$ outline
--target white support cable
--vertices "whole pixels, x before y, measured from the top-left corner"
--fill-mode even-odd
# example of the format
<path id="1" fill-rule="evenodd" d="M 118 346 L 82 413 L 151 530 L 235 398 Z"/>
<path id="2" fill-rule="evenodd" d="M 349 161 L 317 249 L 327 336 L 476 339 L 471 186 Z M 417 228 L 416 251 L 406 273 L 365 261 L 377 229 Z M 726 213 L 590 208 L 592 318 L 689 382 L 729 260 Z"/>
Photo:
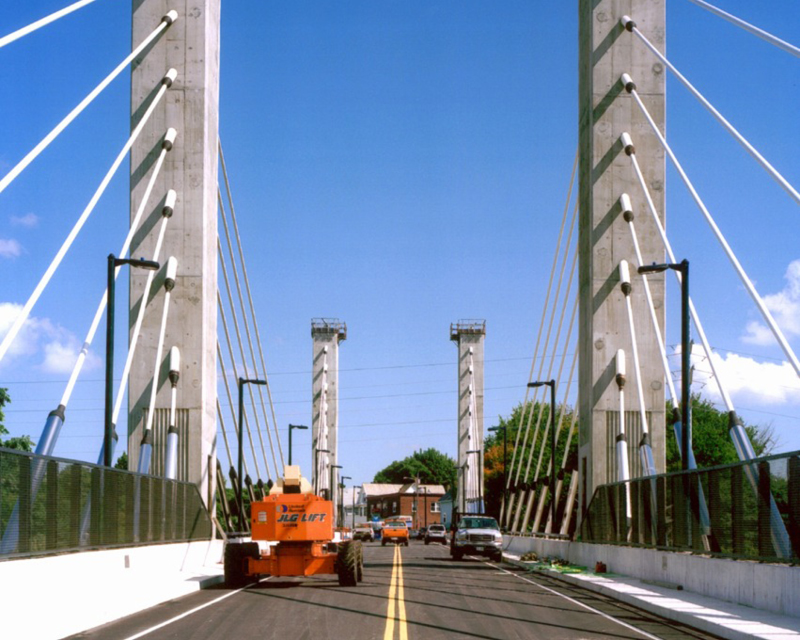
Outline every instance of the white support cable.
<path id="1" fill-rule="evenodd" d="M 545 321 L 553 282 L 558 260 L 561 243 L 570 205 L 579 158 L 579 150 L 576 150 L 567 196 L 563 213 L 549 278 L 545 299 L 542 311 L 542 316 L 537 333 L 536 344 L 534 349 L 528 381 L 532 381 L 535 365 L 539 350 L 541 336 Z M 522 429 L 518 428 L 514 445 L 510 467 L 512 470 L 517 456 L 519 441 Z M 526 387 L 523 403 L 523 414 L 520 421 L 520 427 L 525 421 L 525 412 L 528 406 L 529 387 Z M 508 474 L 506 481 L 506 490 L 510 489 L 512 474 Z"/>
<path id="2" fill-rule="evenodd" d="M 148 270 L 145 283 L 143 287 L 136 320 L 130 338 L 129 347 L 124 366 L 120 385 L 117 391 L 111 423 L 116 424 L 120 415 L 131 369 L 148 303 L 151 298 L 150 292 L 157 272 Z M 174 211 L 177 196 L 176 191 L 169 189 L 162 212 L 161 224 L 151 260 L 157 262 L 160 258 L 160 254 L 169 221 Z"/>
<path id="3" fill-rule="evenodd" d="M 261 338 L 254 305 L 240 237 L 237 218 L 234 205 L 221 143 L 218 145 L 223 176 L 226 188 L 233 226 L 241 261 L 243 275 L 253 323 L 255 331 L 261 364 L 264 375 L 265 385 L 272 418 L 272 423 L 275 433 L 281 467 L 285 464 L 271 390 L 269 382 Z M 259 384 L 259 395 L 261 395 L 261 389 Z M 262 409 L 264 407 L 262 398 Z"/>
<path id="4" fill-rule="evenodd" d="M 800 192 L 795 188 L 740 134 L 738 130 L 729 123 L 722 115 L 669 61 L 641 32 L 628 16 L 624 16 L 621 21 L 622 25 L 629 31 L 633 32 L 658 59 L 673 72 L 676 77 L 712 115 L 740 144 L 758 163 L 790 196 L 800 206 Z"/>
<path id="5" fill-rule="evenodd" d="M 177 276 L 177 259 L 171 255 L 167 262 L 164 285 L 165 292 L 162 313 L 151 382 L 151 390 L 147 416 L 143 436 L 141 452 L 139 459 L 139 473 L 149 474 L 149 451 L 152 447 L 150 440 L 152 436 L 152 429 L 156 408 L 156 402 L 159 386 L 164 344 L 171 297 L 171 293 L 174 288 Z M 145 455 L 145 446 L 149 447 Z"/>
<path id="6" fill-rule="evenodd" d="M 217 246 L 220 265 L 219 271 L 222 273 L 232 319 L 233 326 L 236 337 L 245 377 L 249 377 L 247 360 L 239 327 L 239 321 L 228 277 L 226 264 L 223 253 L 221 243 L 219 237 L 217 237 Z M 247 385 L 247 389 L 251 403 L 254 408 L 254 416 L 256 424 L 256 430 L 260 443 L 261 450 L 266 472 L 269 477 L 270 474 L 270 467 L 267 458 L 262 436 L 259 415 L 255 409 L 256 405 L 254 393 L 251 385 Z M 248 434 L 251 434 L 249 419 L 245 422 L 248 428 Z M 234 359 L 232 350 L 230 359 Z M 256 455 L 256 450 L 253 448 L 253 455 Z"/>
<path id="7" fill-rule="evenodd" d="M 560 413 L 556 431 L 556 449 L 558 444 L 558 438 L 563 428 L 563 423 L 565 415 L 567 411 L 567 400 L 570 394 L 571 386 L 573 380 L 578 358 L 578 351 L 576 350 L 573 356 L 566 388 L 563 394 L 562 409 Z M 570 419 L 570 424 L 567 432 L 566 441 L 558 476 L 563 476 L 564 471 L 569 457 L 569 450 L 574 430 L 576 409 L 573 409 Z M 563 487 L 563 481 L 562 477 L 557 477 L 553 498 L 558 505 Z M 545 533 L 551 532 L 553 524 L 550 513 L 546 522 L 545 529 Z M 548 465 L 547 473 L 550 473 L 550 465 Z"/>
<path id="8" fill-rule="evenodd" d="M 238 428 L 238 418 L 236 414 L 235 405 L 233 401 L 225 365 L 221 348 L 217 339 L 217 350 L 224 385 L 234 428 L 234 437 L 236 437 L 238 442 L 239 433 Z M 235 462 L 230 450 L 227 437 L 225 433 L 223 424 L 223 437 L 231 470 L 236 468 Z M 249 475 L 249 471 L 247 463 L 247 456 L 243 454 L 243 470 L 245 475 Z M 218 295 L 218 305 L 221 305 L 221 300 Z M 235 369 L 235 361 L 232 359 L 233 368 Z M 258 460 L 253 455 L 256 465 Z M 219 405 L 219 398 L 216 403 Z"/>
<path id="9" fill-rule="evenodd" d="M 567 287 L 564 296 L 555 338 L 552 347 L 546 376 L 540 379 L 548 380 L 553 378 L 553 368 L 560 342 L 564 319 L 569 304 L 571 291 L 575 278 L 575 272 L 578 260 L 577 246 L 574 252 L 569 276 L 567 282 Z M 540 473 L 550 420 L 548 420 L 548 424 L 545 428 L 545 435 L 543 435 L 536 469 L 533 478 L 533 482 L 537 481 Z M 568 334 L 571 334 L 572 329 L 578 306 L 577 297 L 573 303 L 569 326 Z M 534 436 L 525 474 L 526 479 L 528 477 L 535 449 L 536 436 Z M 539 412 L 536 432 L 537 434 L 543 413 Z M 569 342 L 572 335 L 568 335 L 566 341 Z M 547 388 L 541 387 L 546 392 Z"/>
<path id="10" fill-rule="evenodd" d="M 734 411 L 734 406 L 720 373 L 716 367 L 712 356 L 713 352 L 700 319 L 693 302 L 690 296 L 689 303 L 690 313 L 697 333 L 700 340 L 721 397 L 728 411 Z M 651 196 L 645 179 L 635 155 L 632 143 L 629 150 L 626 145 L 626 153 L 630 156 L 637 178 L 645 196 L 650 214 L 656 226 L 668 257 L 671 263 L 678 263 Z M 682 278 L 680 272 L 674 271 L 678 284 L 682 283 Z M 672 385 L 672 379 L 667 365 L 667 378 Z M 670 390 L 674 392 L 674 385 Z M 673 392 L 673 399 L 677 397 Z"/>
<path id="11" fill-rule="evenodd" d="M 158 37 L 160 33 L 170 26 L 177 17 L 177 12 L 171 10 L 162 20 L 158 27 L 149 35 L 99 84 L 21 160 L 0 180 L 0 194 L 4 191 L 23 170 L 52 142 L 106 87 L 117 76 L 128 67 L 130 63 Z"/>
<path id="12" fill-rule="evenodd" d="M 94 2 L 96 0 L 80 0 L 70 5 L 13 32 L 0 38 L 0 48 L 1 48 L 53 22 L 85 6 Z"/>
<path id="13" fill-rule="evenodd" d="M 619 265 L 621 287 L 625 300 L 625 304 L 630 334 L 638 400 L 641 425 L 643 436 L 649 432 L 645 409 L 645 400 L 641 378 L 641 371 L 637 340 L 631 298 L 630 300 L 631 284 L 629 267 L 627 261 L 622 260 Z"/>
<path id="14" fill-rule="evenodd" d="M 571 389 L 577 358 L 577 348 L 572 361 L 570 372 L 565 391 L 563 393 L 557 420 L 554 433 L 555 446 L 551 453 L 545 472 L 545 476 L 549 478 L 556 462 L 556 455 L 559 437 L 561 433 L 566 412 L 567 402 Z M 540 504 L 533 527 L 534 531 L 538 530 L 544 506 L 544 501 L 552 490 L 553 499 L 557 501 L 560 494 L 554 491 L 559 487 L 558 480 L 555 487 L 548 486 L 543 489 L 540 495 Z M 570 321 L 565 340 L 565 345 L 571 341 L 574 325 L 579 306 L 579 299 L 576 295 L 570 317 Z M 565 358 L 561 358 L 557 375 L 554 379 L 559 382 L 562 378 Z M 536 482 L 543 457 L 544 447 L 542 447 L 534 478 Z M 543 436 L 543 444 L 548 438 L 550 425 Z M 569 441 L 564 452 L 564 464 L 568 453 Z M 548 521 L 552 514 L 548 514 Z M 549 530 L 547 524 L 545 530 Z"/>
<path id="15" fill-rule="evenodd" d="M 646 108 L 632 83 L 629 83 L 626 88 L 636 101 L 675 167 L 712 230 L 745 287 L 761 313 L 776 339 L 798 375 L 800 377 L 800 362 L 758 293 L 704 204 L 674 153 Z"/>
<path id="16" fill-rule="evenodd" d="M 800 57 L 800 48 L 793 45 L 757 27 L 702 0 L 689 0 L 690 2 L 707 10 L 713 14 L 726 20 L 750 33 L 791 54 L 796 57 Z"/>
<path id="17" fill-rule="evenodd" d="M 242 312 L 241 317 L 245 332 L 254 374 L 257 379 L 261 377 L 255 354 L 245 305 L 240 283 L 238 269 L 237 269 L 221 192 L 218 187 L 217 192 L 218 204 L 223 225 L 230 263 L 240 308 Z M 258 393 L 264 419 L 273 462 L 273 467 L 277 473 L 280 469 L 277 461 L 269 422 L 264 405 L 264 399 L 261 390 L 261 385 L 257 385 L 259 389 Z M 265 460 L 265 466 L 269 467 L 266 462 L 266 453 L 260 427 L 253 390 L 249 389 L 258 427 L 259 438 Z M 266 374 L 264 370 L 263 374 L 266 382 Z M 241 353 L 244 360 L 245 354 Z M 240 260 L 244 257 L 240 254 Z"/>
<path id="18" fill-rule="evenodd" d="M 218 308 L 223 327 L 223 332 L 225 337 L 234 377 L 238 381 L 239 377 L 234 350 L 231 343 L 230 334 L 228 328 L 227 320 L 220 293 L 218 288 L 217 295 Z M 229 402 L 231 407 L 231 411 L 234 416 L 234 423 L 237 424 L 239 429 L 246 427 L 256 472 L 257 476 L 261 477 L 256 450 L 253 440 L 247 412 L 243 410 L 242 420 L 245 425 L 238 425 L 239 420 L 235 413 L 234 407 L 236 406 L 233 402 L 229 394 Z M 221 248 L 218 240 L 218 251 L 221 259 Z M 269 469 L 267 465 L 266 471 L 269 475 Z M 233 308 L 232 311 L 235 315 Z"/>
<path id="19" fill-rule="evenodd" d="M 152 171 L 139 206 L 130 225 L 129 231 L 117 256 L 122 259 L 127 256 L 133 237 L 137 231 L 146 206 L 152 193 L 153 188 L 162 168 L 166 155 L 171 149 L 178 133 L 170 127 L 165 135 L 161 150 Z M 107 291 L 104 291 L 93 319 L 73 369 L 61 400 L 60 405 L 66 408 L 68 404 L 99 325 L 107 304 Z M 114 279 L 118 277 L 121 266 L 115 268 Z"/>
<path id="20" fill-rule="evenodd" d="M 678 398 L 672 377 L 670 373 L 670 369 L 665 347 L 665 343 L 662 332 L 655 313 L 655 308 L 647 274 L 641 274 L 644 289 L 650 318 L 660 356 L 662 361 L 662 365 L 673 405 L 676 408 L 679 404 Z M 624 219 L 628 224 L 634 249 L 638 267 L 644 266 L 644 265 L 634 221 L 635 217 L 631 207 L 630 211 L 623 208 L 623 213 Z M 650 198 L 649 191 L 645 197 Z M 632 156 L 634 163 L 636 157 Z M 638 169 L 638 162 L 636 166 Z"/>
<path id="21" fill-rule="evenodd" d="M 569 301 L 577 263 L 578 252 L 576 248 L 562 308 L 556 340 L 553 346 L 547 375 L 545 379 L 552 379 L 552 371 L 556 356 L 556 351 L 560 338 L 563 320 Z M 549 416 L 543 433 L 535 470 L 532 481 L 534 483 L 538 482 L 543 462 L 545 449 L 549 448 L 550 430 L 556 423 L 555 416 Z M 573 302 L 567 334 L 565 340 L 565 344 L 570 343 L 579 305 L 577 295 Z M 530 495 L 521 526 L 523 533 L 527 528 L 533 503 L 533 494 Z M 537 529 L 540 520 L 543 506 L 547 491 L 543 489 L 540 494 L 540 502 L 535 525 Z M 559 418 L 554 436 L 557 439 L 562 420 Z M 560 379 L 563 368 L 564 359 L 562 357 L 559 368 L 559 374 L 556 380 Z M 533 457 L 534 451 L 532 446 L 529 458 L 529 465 Z M 561 411 L 562 417 L 566 401 L 566 396 Z M 555 454 L 554 450 L 551 454 L 551 460 Z M 540 419 L 544 412 L 539 412 Z M 546 387 L 541 388 L 546 391 Z M 537 423 L 537 433 L 539 425 Z"/>
<path id="22" fill-rule="evenodd" d="M 175 79 L 177 72 L 172 68 L 163 78 L 159 89 L 148 108 L 104 177 L 96 191 L 52 261 L 18 316 L 0 344 L 0 362 L 3 359 L 25 321 L 80 231 L 121 164 L 127 157 L 130 150 L 166 91 Z"/>
<path id="23" fill-rule="evenodd" d="M 217 393 L 217 399 L 216 401 L 218 414 L 220 418 L 220 424 L 222 431 L 224 445 L 229 462 L 232 461 L 232 456 L 227 436 L 221 414 L 221 406 L 219 402 L 219 398 Z M 225 368 L 220 344 L 217 338 L 216 345 L 217 356 L 220 366 L 223 379 L 225 379 Z"/>
<path id="24" fill-rule="evenodd" d="M 544 355 L 548 350 L 560 294 L 563 282 L 563 277 L 569 257 L 572 236 L 576 225 L 579 202 L 576 201 L 573 211 L 570 229 L 564 248 L 561 265 L 554 298 L 543 348 Z M 530 469 L 541 422 L 541 413 L 539 413 L 534 431 L 531 448 L 526 465 L 524 476 L 527 480 Z M 527 445 L 533 411 L 533 407 L 531 407 L 525 430 L 521 455 L 523 455 Z M 516 530 L 520 514 L 519 505 L 514 515 L 514 524 L 511 530 Z M 537 379 L 541 380 L 546 354 L 541 359 Z M 522 463 L 521 458 L 514 483 L 518 484 Z M 533 405 L 539 396 L 539 390 L 533 396 Z M 542 390 L 542 397 L 546 397 L 546 391 Z M 573 271 L 574 273 L 575 258 L 573 258 Z M 552 359 L 550 368 L 552 371 Z M 508 510 L 511 511 L 511 503 Z"/>

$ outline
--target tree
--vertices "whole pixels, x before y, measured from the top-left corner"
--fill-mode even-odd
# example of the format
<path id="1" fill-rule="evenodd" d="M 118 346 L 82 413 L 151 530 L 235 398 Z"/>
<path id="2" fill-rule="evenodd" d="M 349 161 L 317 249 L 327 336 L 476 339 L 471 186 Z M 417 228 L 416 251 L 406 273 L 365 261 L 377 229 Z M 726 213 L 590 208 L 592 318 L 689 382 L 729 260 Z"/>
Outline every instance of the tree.
<path id="1" fill-rule="evenodd" d="M 508 454 L 507 463 L 508 474 L 515 476 L 520 469 L 519 483 L 532 482 L 539 458 L 541 448 L 544 444 L 544 451 L 538 479 L 542 481 L 547 475 L 547 468 L 550 457 L 550 437 L 545 438 L 546 427 L 549 423 L 550 403 L 529 402 L 517 405 L 508 418 L 498 417 L 497 427 L 506 428 L 506 433 Z M 503 481 L 503 430 L 489 433 L 484 442 L 484 495 L 487 513 L 499 513 L 504 486 Z M 556 446 L 556 473 L 560 470 L 564 457 L 567 435 L 574 416 L 573 408 L 559 404 L 556 416 L 556 427 L 561 419 L 561 425 Z M 570 454 L 577 455 L 577 437 L 574 433 L 570 445 Z M 514 453 L 517 435 L 521 431 L 516 459 Z M 526 478 L 524 473 L 532 453 L 534 455 Z M 531 442 L 538 423 L 539 429 L 535 443 Z M 526 428 L 529 432 L 528 441 L 523 450 Z M 562 420 L 561 413 L 565 407 L 566 411 Z M 562 501 L 565 493 L 562 489 Z M 512 460 L 516 460 L 512 468 Z"/>
<path id="2" fill-rule="evenodd" d="M 709 401 L 693 395 L 691 399 L 692 407 L 692 445 L 698 469 L 738 462 L 739 458 L 729 434 L 729 415 L 713 406 Z M 768 455 L 775 446 L 774 432 L 771 426 L 745 425 L 744 428 L 753 446 L 756 456 Z M 677 441 L 673 429 L 667 426 L 667 446 L 666 459 L 668 472 L 681 471 L 680 445 Z M 671 405 L 667 406 L 667 416 L 671 414 Z"/>
<path id="3" fill-rule="evenodd" d="M 123 452 L 118 458 L 114 466 L 115 469 L 128 470 L 128 459 L 127 452 Z"/>
<path id="4" fill-rule="evenodd" d="M 17 437 L 9 438 L 4 440 L 1 436 L 7 436 L 9 432 L 4 425 L 4 416 L 3 409 L 5 405 L 11 401 L 7 388 L 0 388 L 0 447 L 2 447 L 29 452 L 33 451 L 34 443 L 30 437 L 26 435 Z"/>
<path id="5" fill-rule="evenodd" d="M 409 481 L 406 479 L 419 477 L 420 484 L 439 484 L 449 487 L 455 486 L 456 478 L 456 464 L 453 459 L 433 448 L 425 450 L 420 450 L 400 461 L 393 462 L 375 475 L 373 482 L 380 483 L 392 483 L 399 484 Z"/>

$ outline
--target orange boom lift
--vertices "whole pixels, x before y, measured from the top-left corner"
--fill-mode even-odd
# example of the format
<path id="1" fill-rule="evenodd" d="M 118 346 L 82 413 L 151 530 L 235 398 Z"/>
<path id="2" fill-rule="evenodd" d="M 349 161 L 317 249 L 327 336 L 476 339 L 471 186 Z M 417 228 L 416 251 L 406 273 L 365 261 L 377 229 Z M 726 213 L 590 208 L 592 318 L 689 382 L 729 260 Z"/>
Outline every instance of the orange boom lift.
<path id="1" fill-rule="evenodd" d="M 263 500 L 252 503 L 250 509 L 251 541 L 245 541 L 243 537 L 230 537 L 225 546 L 224 570 L 226 584 L 235 587 L 243 586 L 260 575 L 281 576 L 308 576 L 322 574 L 337 574 L 340 586 L 356 586 L 363 576 L 363 549 L 360 541 L 349 540 L 337 543 L 333 542 L 334 533 L 333 503 L 313 494 L 310 484 L 300 474 L 299 466 L 287 465 L 284 470 L 284 479 L 277 482 Z M 257 541 L 269 542 L 268 548 L 261 551 Z"/>

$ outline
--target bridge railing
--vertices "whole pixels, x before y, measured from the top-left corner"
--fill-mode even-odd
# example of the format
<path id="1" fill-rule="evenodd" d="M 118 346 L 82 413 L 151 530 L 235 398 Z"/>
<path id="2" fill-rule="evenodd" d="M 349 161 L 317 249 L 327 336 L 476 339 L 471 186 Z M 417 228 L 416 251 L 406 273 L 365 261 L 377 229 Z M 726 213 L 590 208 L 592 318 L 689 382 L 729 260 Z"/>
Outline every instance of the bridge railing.
<path id="1" fill-rule="evenodd" d="M 212 523 L 197 488 L 194 484 L 107 468 L 92 464 L 0 448 L 0 558 L 21 557 L 68 551 L 208 539 L 212 536 Z"/>
<path id="2" fill-rule="evenodd" d="M 800 452 L 792 452 L 724 466 L 652 476 L 601 486 L 596 489 L 580 527 L 579 540 L 586 542 L 644 547 L 764 561 L 797 563 L 800 559 Z"/>

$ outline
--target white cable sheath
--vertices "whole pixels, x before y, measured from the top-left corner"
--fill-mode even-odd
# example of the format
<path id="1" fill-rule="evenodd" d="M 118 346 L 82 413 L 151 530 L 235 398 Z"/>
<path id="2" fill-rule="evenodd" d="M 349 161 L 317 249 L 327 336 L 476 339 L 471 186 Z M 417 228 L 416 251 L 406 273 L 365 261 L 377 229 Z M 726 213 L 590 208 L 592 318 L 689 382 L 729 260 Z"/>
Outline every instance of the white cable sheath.
<path id="1" fill-rule="evenodd" d="M 688 0 L 691 2 L 726 20 L 752 34 L 797 57 L 800 57 L 800 48 L 793 45 L 751 24 L 716 7 L 702 0 Z"/>
<path id="2" fill-rule="evenodd" d="M 117 392 L 111 423 L 116 424 L 120 413 L 124 396 L 144 317 L 147 305 L 150 298 L 150 291 L 156 272 L 148 269 L 146 283 L 142 291 L 142 296 L 133 330 L 131 336 L 127 355 L 122 375 L 120 386 Z M 161 225 L 151 260 L 158 262 L 169 219 L 173 213 L 176 200 L 176 191 L 169 189 L 162 212 Z"/>
<path id="3" fill-rule="evenodd" d="M 177 19 L 177 12 L 172 11 L 163 17 L 158 27 L 149 35 L 99 84 L 53 129 L 21 160 L 0 180 L 0 193 L 2 193 L 13 180 L 64 130 L 107 86 L 117 76 L 128 67 L 132 60 L 142 52 L 163 31 Z"/>
<path id="4" fill-rule="evenodd" d="M 166 91 L 174 79 L 176 73 L 173 68 L 163 79 L 156 95 L 108 171 L 86 207 L 42 277 L 0 345 L 0 362 L 4 357 L 33 308 L 80 231 L 113 177 L 120 165 L 126 158 L 130 150 Z"/>
<path id="5" fill-rule="evenodd" d="M 1 38 L 0 39 L 0 48 L 1 48 L 65 16 L 95 1 L 96 0 L 80 0 L 72 4 L 32 23 L 13 32 Z"/>
<path id="6" fill-rule="evenodd" d="M 727 242 L 684 170 L 677 158 L 642 101 L 635 87 L 627 89 L 634 98 L 648 121 L 652 129 L 670 158 L 686 186 L 726 254 L 748 292 L 755 303 L 779 344 L 798 375 L 800 377 L 800 363 L 777 324 Z"/>
<path id="7" fill-rule="evenodd" d="M 796 203 L 800 205 L 800 193 L 737 131 L 711 104 L 669 61 L 641 32 L 628 16 L 624 16 L 621 21 L 624 27 L 638 36 L 648 49 L 666 66 L 671 70 L 676 77 L 712 115 L 745 149 L 762 167 L 792 198 Z"/>
<path id="8" fill-rule="evenodd" d="M 140 205 L 131 222 L 128 234 L 118 255 L 119 259 L 126 257 L 133 238 L 138 229 L 142 217 L 163 164 L 167 152 L 171 149 L 177 134 L 175 129 L 170 128 L 165 136 L 161 151 L 158 157 L 143 195 Z M 86 357 L 90 348 L 107 304 L 107 291 L 104 292 L 82 347 L 61 400 L 60 404 L 66 407 L 68 404 Z M 115 280 L 122 266 L 115 268 Z"/>

